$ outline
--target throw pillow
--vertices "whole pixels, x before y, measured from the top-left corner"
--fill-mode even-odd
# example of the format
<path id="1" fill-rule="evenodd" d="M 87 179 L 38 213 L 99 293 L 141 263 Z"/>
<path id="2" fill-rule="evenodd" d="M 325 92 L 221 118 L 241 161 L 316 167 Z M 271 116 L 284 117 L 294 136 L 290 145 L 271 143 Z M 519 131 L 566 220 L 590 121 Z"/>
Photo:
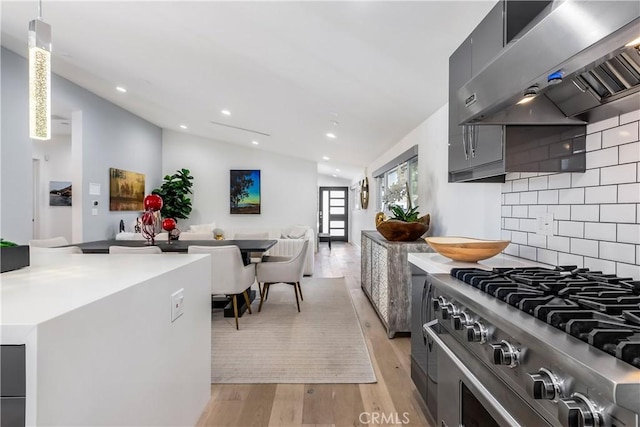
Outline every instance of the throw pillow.
<path id="1" fill-rule="evenodd" d="M 294 239 L 298 239 L 303 238 L 309 228 L 306 226 L 295 226 L 288 232 L 288 237 Z"/>
<path id="2" fill-rule="evenodd" d="M 266 232 L 262 233 L 237 233 L 234 235 L 234 239 L 237 240 L 264 240 L 269 239 L 269 234 Z"/>
<path id="3" fill-rule="evenodd" d="M 189 229 L 189 232 L 200 233 L 213 233 L 213 231 L 216 227 L 215 221 L 211 223 L 207 224 L 201 224 L 191 225 Z"/>

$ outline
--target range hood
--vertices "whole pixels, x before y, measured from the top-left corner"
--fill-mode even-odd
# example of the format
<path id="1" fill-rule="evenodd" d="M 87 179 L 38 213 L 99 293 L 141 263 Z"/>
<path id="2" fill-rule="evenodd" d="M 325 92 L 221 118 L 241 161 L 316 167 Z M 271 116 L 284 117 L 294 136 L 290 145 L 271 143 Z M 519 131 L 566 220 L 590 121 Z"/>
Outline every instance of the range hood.
<path id="1" fill-rule="evenodd" d="M 626 1 L 556 0 L 522 31 L 521 35 L 505 47 L 497 57 L 457 92 L 459 124 L 554 125 L 582 124 L 640 108 L 640 2 Z M 528 95 L 531 102 L 521 102 Z"/>

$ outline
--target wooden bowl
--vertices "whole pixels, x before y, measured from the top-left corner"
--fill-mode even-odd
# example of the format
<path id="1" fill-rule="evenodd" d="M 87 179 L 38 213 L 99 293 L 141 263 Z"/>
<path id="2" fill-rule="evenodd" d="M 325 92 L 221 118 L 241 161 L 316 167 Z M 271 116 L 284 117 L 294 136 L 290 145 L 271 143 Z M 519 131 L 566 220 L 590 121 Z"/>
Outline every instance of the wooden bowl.
<path id="1" fill-rule="evenodd" d="M 428 237 L 424 239 L 435 251 L 442 255 L 455 261 L 474 262 L 492 257 L 498 254 L 508 246 L 510 242 L 509 240 L 485 240 L 461 237 Z"/>
<path id="2" fill-rule="evenodd" d="M 417 222 L 406 222 L 395 220 L 386 220 L 379 223 L 376 228 L 379 233 L 389 241 L 413 241 L 417 240 L 429 230 L 429 223 Z"/>

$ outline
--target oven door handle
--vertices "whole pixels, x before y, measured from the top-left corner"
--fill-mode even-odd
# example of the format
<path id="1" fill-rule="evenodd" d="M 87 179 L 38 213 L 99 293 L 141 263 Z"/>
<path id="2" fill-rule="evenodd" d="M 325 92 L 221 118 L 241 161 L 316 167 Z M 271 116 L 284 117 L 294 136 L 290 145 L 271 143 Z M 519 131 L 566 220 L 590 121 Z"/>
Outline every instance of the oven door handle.
<path id="1" fill-rule="evenodd" d="M 423 325 L 423 329 L 439 348 L 439 351 L 443 351 L 446 355 L 456 366 L 464 377 L 478 392 L 487 403 L 492 406 L 493 410 L 499 414 L 509 426 L 521 426 L 476 377 L 462 362 L 438 335 L 438 334 L 432 327 L 439 323 L 437 319 Z"/>

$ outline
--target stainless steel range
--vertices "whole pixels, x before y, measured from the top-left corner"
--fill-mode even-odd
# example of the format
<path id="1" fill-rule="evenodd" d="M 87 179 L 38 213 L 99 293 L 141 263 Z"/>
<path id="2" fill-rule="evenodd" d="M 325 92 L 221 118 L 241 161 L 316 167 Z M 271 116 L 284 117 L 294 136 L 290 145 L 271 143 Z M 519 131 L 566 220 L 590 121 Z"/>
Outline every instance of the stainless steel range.
<path id="1" fill-rule="evenodd" d="M 422 297 L 431 304 L 431 320 L 423 326 L 427 338 L 437 350 L 437 408 L 431 410 L 439 427 L 512 425 L 535 426 L 639 426 L 640 402 L 640 282 L 566 265 L 552 270 L 540 268 L 497 268 L 492 271 L 476 269 L 453 269 L 450 274 L 430 274 L 427 279 L 428 290 Z"/>

